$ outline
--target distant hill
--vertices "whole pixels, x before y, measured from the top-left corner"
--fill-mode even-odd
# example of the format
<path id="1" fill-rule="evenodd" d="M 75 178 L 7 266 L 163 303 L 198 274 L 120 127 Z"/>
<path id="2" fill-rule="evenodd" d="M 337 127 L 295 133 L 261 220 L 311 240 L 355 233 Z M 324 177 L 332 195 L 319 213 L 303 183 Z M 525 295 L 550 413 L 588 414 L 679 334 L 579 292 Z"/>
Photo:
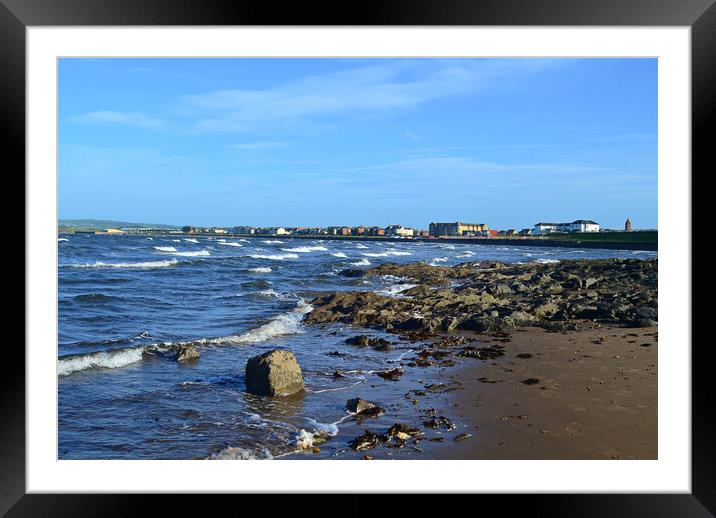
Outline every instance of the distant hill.
<path id="1" fill-rule="evenodd" d="M 178 229 L 182 227 L 173 225 L 149 223 L 136 223 L 112 220 L 80 219 L 60 219 L 58 222 L 58 227 L 77 229 L 86 229 L 90 230 L 97 229 L 97 230 L 111 228 L 131 228 L 148 227 L 166 229 Z"/>

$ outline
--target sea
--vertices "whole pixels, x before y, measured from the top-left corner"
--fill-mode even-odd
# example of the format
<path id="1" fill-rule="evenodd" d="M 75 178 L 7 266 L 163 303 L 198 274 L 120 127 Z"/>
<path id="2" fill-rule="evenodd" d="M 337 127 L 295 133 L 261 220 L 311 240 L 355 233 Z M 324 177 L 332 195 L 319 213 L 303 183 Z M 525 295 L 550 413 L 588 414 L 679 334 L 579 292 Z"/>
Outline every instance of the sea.
<path id="1" fill-rule="evenodd" d="M 412 368 L 396 381 L 385 380 L 375 373 L 399 367 L 422 350 L 422 345 L 373 329 L 355 329 L 343 324 L 308 326 L 301 322 L 311 308 L 309 301 L 320 291 L 369 290 L 396 298 L 413 285 L 410 280 L 390 276 L 357 278 L 339 275 L 343 269 L 372 267 L 385 262 L 419 262 L 448 266 L 470 261 L 493 260 L 511 263 L 542 262 L 595 258 L 653 258 L 658 252 L 449 243 L 426 241 L 380 241 L 206 236 L 61 234 L 58 239 L 58 459 L 353 459 L 366 454 L 350 448 L 350 441 L 367 430 L 382 432 L 393 423 L 416 423 L 429 412 L 450 415 L 450 392 L 426 392 L 426 387 L 451 384 L 455 379 L 455 367 Z M 291 350 L 300 362 L 307 391 L 290 398 L 262 398 L 245 392 L 244 370 L 248 358 L 276 348 Z M 448 448 L 451 441 L 440 442 L 439 435 L 460 433 L 463 423 L 456 422 L 454 431 L 429 430 L 432 440 L 400 448 L 380 450 L 382 455 L 394 458 L 429 458 L 436 448 Z M 356 396 L 376 402 L 386 410 L 384 415 L 371 420 L 358 419 L 347 411 L 345 401 Z M 358 334 L 387 338 L 394 343 L 388 352 L 350 346 L 344 340 Z M 200 349 L 200 359 L 179 364 L 174 357 L 176 344 L 192 343 Z"/>

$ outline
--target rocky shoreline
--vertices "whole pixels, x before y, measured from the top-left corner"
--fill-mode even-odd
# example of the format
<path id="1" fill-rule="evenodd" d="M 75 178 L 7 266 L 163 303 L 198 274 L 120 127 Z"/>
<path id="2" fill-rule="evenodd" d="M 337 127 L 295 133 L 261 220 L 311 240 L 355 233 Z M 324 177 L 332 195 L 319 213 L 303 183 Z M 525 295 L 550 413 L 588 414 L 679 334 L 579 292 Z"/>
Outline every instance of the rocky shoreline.
<path id="1" fill-rule="evenodd" d="M 306 317 L 306 323 L 316 324 L 338 322 L 359 326 L 380 328 L 393 333 L 418 333 L 429 335 L 457 331 L 470 331 L 480 333 L 509 332 L 520 326 L 540 327 L 552 331 L 588 329 L 604 324 L 628 327 L 652 327 L 658 319 L 658 260 L 609 259 L 605 260 L 577 260 L 552 263 L 505 264 L 497 262 L 463 263 L 453 267 L 433 266 L 422 263 L 403 264 L 385 263 L 373 268 L 343 270 L 340 274 L 348 277 L 393 276 L 418 284 L 393 297 L 367 291 L 335 292 L 318 295 L 310 303 L 314 308 Z"/>
<path id="2" fill-rule="evenodd" d="M 468 362 L 460 375 L 404 394 L 423 417 L 412 423 L 422 429 L 395 422 L 386 432 L 375 425 L 350 441 L 350 448 L 359 452 L 384 445 L 389 451 L 407 446 L 422 452 L 421 441 L 461 442 L 479 430 L 483 439 L 466 448 L 451 448 L 436 455 L 451 458 L 556 458 L 568 451 L 576 458 L 653 458 L 655 449 L 655 381 L 655 365 L 643 366 L 637 356 L 655 352 L 658 311 L 657 260 L 613 259 L 605 260 L 578 260 L 549 263 L 507 264 L 495 262 L 465 263 L 452 267 L 387 263 L 367 269 L 346 269 L 339 274 L 357 279 L 380 276 L 415 285 L 390 296 L 367 291 L 321 293 L 309 302 L 314 308 L 305 318 L 306 323 L 320 325 L 339 323 L 391 333 L 401 338 L 396 342 L 363 334 L 345 340 L 348 346 L 385 351 L 406 342 L 419 346 L 393 369 L 374 373 L 388 382 L 399 380 L 408 368 L 443 368 Z M 573 432 L 586 425 L 570 416 L 574 409 L 594 408 L 586 413 L 599 423 L 616 410 L 623 411 L 628 405 L 585 398 L 579 390 L 563 390 L 573 383 L 563 376 L 564 369 L 576 369 L 577 386 L 583 378 L 609 390 L 612 398 L 639 394 L 639 403 L 634 415 L 615 420 L 600 433 L 600 424 L 588 426 L 583 434 Z M 543 420 L 539 436 L 530 435 L 530 422 L 520 433 L 511 428 L 498 433 L 507 408 L 522 405 L 523 410 L 553 417 Z M 462 391 L 463 429 L 454 431 L 453 421 L 442 412 L 458 405 L 454 399 L 444 409 L 420 409 L 423 399 L 454 391 Z M 484 406 L 485 384 L 499 384 L 505 396 L 488 404 L 501 413 L 489 418 L 471 408 Z M 642 373 L 644 386 L 633 386 L 629 376 L 623 377 L 623 363 L 631 357 L 637 364 L 629 371 Z M 643 435 L 641 442 L 622 444 L 623 430 L 636 430 Z M 355 415 L 364 419 L 382 416 L 385 410 L 378 406 Z M 525 387 L 535 387 L 545 397 L 533 398 Z M 637 336 L 644 340 L 637 355 L 632 344 Z M 472 370 L 469 359 L 481 360 L 482 368 Z M 516 417 L 516 422 L 530 421 L 530 416 L 526 412 Z M 437 430 L 439 435 L 426 438 L 424 431 Z M 611 348 L 620 353 L 605 357 L 604 351 Z M 519 449 L 531 442 L 542 446 Z M 599 363 L 587 364 L 589 358 L 601 359 Z M 614 375 L 611 383 L 604 377 L 608 372 Z"/>

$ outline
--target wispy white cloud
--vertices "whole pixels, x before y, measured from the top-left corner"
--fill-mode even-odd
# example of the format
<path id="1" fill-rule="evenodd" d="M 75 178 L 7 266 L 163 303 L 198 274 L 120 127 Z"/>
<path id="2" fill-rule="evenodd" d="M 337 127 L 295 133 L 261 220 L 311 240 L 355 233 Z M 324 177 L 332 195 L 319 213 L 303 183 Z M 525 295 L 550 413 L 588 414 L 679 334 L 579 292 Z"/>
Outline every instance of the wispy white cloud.
<path id="1" fill-rule="evenodd" d="M 164 126 L 165 121 L 161 119 L 148 116 L 140 112 L 97 111 L 74 116 L 71 120 L 75 122 L 93 124 L 112 124 L 151 129 L 157 129 Z"/>
<path id="2" fill-rule="evenodd" d="M 477 93 L 486 88 L 504 87 L 506 80 L 518 84 L 526 76 L 556 65 L 557 60 L 468 60 L 446 59 L 444 60 L 387 62 L 381 65 L 357 67 L 336 72 L 310 76 L 262 90 L 233 89 L 214 91 L 184 98 L 190 107 L 207 115 L 200 118 L 196 124 L 197 129 L 207 131 L 244 131 L 260 123 L 303 119 L 340 114 L 374 113 L 386 110 L 407 108 L 440 98 Z"/>

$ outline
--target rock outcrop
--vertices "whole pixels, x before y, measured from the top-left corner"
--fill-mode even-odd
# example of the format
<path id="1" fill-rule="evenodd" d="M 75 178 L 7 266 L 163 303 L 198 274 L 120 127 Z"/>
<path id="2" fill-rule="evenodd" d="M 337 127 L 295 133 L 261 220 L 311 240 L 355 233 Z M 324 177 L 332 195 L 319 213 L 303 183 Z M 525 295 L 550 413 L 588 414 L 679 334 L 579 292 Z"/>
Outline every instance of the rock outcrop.
<path id="1" fill-rule="evenodd" d="M 303 376 L 299 365 L 293 353 L 285 350 L 273 350 L 266 353 L 250 358 L 246 365 L 246 386 L 248 392 L 258 395 L 275 397 L 295 394 L 304 390 Z"/>
<path id="2" fill-rule="evenodd" d="M 508 332 L 522 325 L 536 326 L 555 331 L 583 328 L 605 323 L 634 327 L 655 325 L 658 315 L 657 260 L 609 259 L 605 260 L 575 260 L 550 263 L 505 264 L 494 262 L 460 264 L 454 267 L 432 266 L 422 263 L 401 264 L 385 263 L 373 268 L 344 270 L 341 274 L 352 277 L 381 276 L 388 275 L 410 279 L 421 284 L 401 292 L 401 297 L 392 297 L 364 291 L 326 293 L 311 300 L 314 310 L 305 317 L 308 323 L 340 322 L 367 327 L 378 327 L 393 332 L 434 334 L 456 330 L 467 330 L 481 333 Z M 355 337 L 355 345 L 370 345 L 367 338 Z"/>

